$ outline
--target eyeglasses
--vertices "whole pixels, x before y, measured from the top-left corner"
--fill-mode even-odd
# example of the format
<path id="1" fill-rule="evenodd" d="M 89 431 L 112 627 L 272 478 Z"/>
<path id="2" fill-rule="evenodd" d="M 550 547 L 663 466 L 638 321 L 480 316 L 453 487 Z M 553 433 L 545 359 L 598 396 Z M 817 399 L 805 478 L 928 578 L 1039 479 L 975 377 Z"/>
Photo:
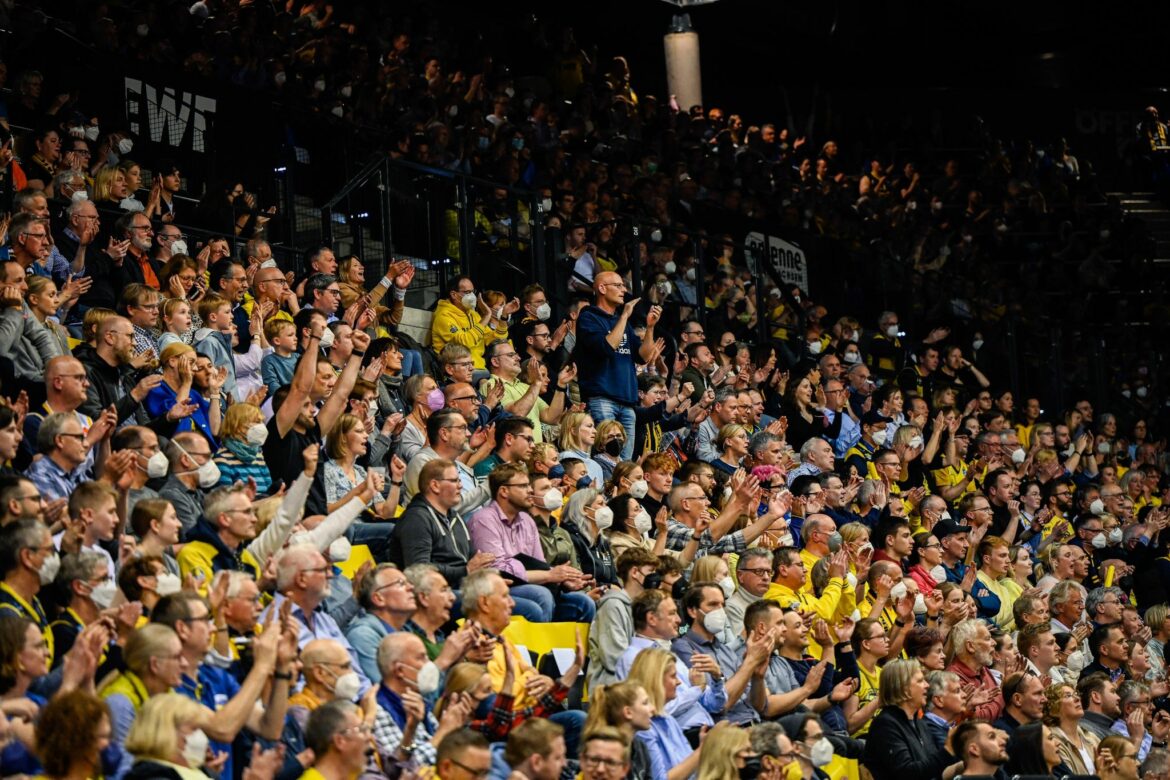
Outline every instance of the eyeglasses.
<path id="1" fill-rule="evenodd" d="M 452 758 L 450 759 L 451 763 L 457 766 L 475 778 L 487 778 L 490 772 L 490 767 L 482 770 L 469 767 L 458 761 Z M 582 759 L 583 762 L 589 760 L 588 757 Z"/>
<path id="2" fill-rule="evenodd" d="M 478 402 L 479 400 L 478 396 L 474 395 L 463 396 L 457 397 L 450 399 L 451 403 L 456 403 L 460 402 L 469 401 Z"/>
<path id="3" fill-rule="evenodd" d="M 363 723 L 361 724 L 349 727 L 341 731 L 340 733 L 347 736 L 356 731 L 360 735 L 368 735 L 372 733 L 373 729 L 371 725 Z"/>
<path id="4" fill-rule="evenodd" d="M 590 756 L 586 755 L 581 758 L 581 764 L 596 767 L 604 767 L 614 769 L 624 766 L 624 762 L 620 760 L 598 756 Z"/>
<path id="5" fill-rule="evenodd" d="M 391 583 L 387 583 L 377 588 L 376 591 L 395 588 L 405 588 L 408 584 L 408 582 L 405 578 Z"/>
<path id="6" fill-rule="evenodd" d="M 436 481 L 445 482 L 455 483 L 459 484 L 462 481 L 457 477 L 455 478 L 437 478 Z"/>
<path id="7" fill-rule="evenodd" d="M 153 310 L 157 311 L 160 307 L 158 302 L 151 304 L 140 304 L 136 305 L 136 309 L 137 308 L 149 310 Z"/>
<path id="8" fill-rule="evenodd" d="M 48 234 L 44 232 L 36 233 L 30 232 L 26 232 L 21 235 L 41 239 L 45 239 Z"/>
<path id="9" fill-rule="evenodd" d="M 447 364 L 453 368 L 462 369 L 469 369 L 474 367 L 474 363 L 470 361 L 461 361 L 457 362 L 454 362 Z"/>
<path id="10" fill-rule="evenodd" d="M 736 571 L 740 574 L 747 573 L 757 577 L 771 577 L 771 570 L 767 568 L 758 568 L 748 569 L 739 569 Z"/>
<path id="11" fill-rule="evenodd" d="M 75 438 L 79 440 L 85 440 L 85 434 L 81 433 L 68 433 L 62 432 L 56 435 L 66 437 Z"/>
<path id="12" fill-rule="evenodd" d="M 187 623 L 206 622 L 210 624 L 213 620 L 213 616 L 210 612 L 201 616 L 191 617 L 181 620 Z"/>
<path id="13" fill-rule="evenodd" d="M 450 429 L 468 431 L 469 427 L 466 423 L 459 425 L 453 425 L 441 426 L 445 429 Z"/>

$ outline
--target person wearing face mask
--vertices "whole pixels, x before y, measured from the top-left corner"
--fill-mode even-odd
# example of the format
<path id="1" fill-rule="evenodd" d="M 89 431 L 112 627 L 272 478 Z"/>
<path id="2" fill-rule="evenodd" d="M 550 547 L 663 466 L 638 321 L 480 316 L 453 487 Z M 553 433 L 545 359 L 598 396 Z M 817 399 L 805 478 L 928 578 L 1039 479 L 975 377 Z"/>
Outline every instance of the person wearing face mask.
<path id="1" fill-rule="evenodd" d="M 810 713 L 801 713 L 782 717 L 779 722 L 791 741 L 795 765 L 799 767 L 799 771 L 789 770 L 786 776 L 791 780 L 827 780 L 830 776 L 824 769 L 834 757 L 834 748 L 831 742 L 827 739 L 825 726 L 817 715 Z"/>
<path id="2" fill-rule="evenodd" d="M 446 296 L 437 303 L 432 323 L 432 349 L 437 353 L 449 342 L 459 343 L 469 348 L 475 369 L 485 370 L 484 348 L 490 341 L 508 338 L 507 318 L 519 308 L 520 302 L 516 299 L 504 305 L 497 314 L 476 293 L 474 282 L 466 276 L 456 276 L 449 284 Z"/>
<path id="3" fill-rule="evenodd" d="M 131 425 L 118 429 L 111 438 L 111 451 L 128 450 L 135 454 L 134 467 L 130 469 L 131 477 L 130 485 L 127 491 L 127 513 L 131 514 L 139 501 L 159 498 L 159 493 L 152 486 L 161 486 L 169 470 L 169 461 L 165 452 L 161 450 L 157 434 L 149 428 Z"/>
<path id="4" fill-rule="evenodd" d="M 568 532 L 560 526 L 559 516 L 564 506 L 564 498 L 559 486 L 559 481 L 537 471 L 530 470 L 528 476 L 532 492 L 532 505 L 528 511 L 535 521 L 545 561 L 553 566 L 568 563 L 574 568 L 580 569 L 573 541 Z"/>
<path id="5" fill-rule="evenodd" d="M 202 515 L 204 502 L 208 491 L 218 484 L 220 476 L 218 466 L 212 461 L 212 451 L 208 440 L 201 433 L 187 432 L 174 436 L 168 455 L 169 463 L 169 475 L 159 491 L 159 497 L 167 500 L 173 505 L 183 526 L 183 533 L 190 533 Z"/>
<path id="6" fill-rule="evenodd" d="M 73 645 L 81 631 L 88 625 L 101 617 L 101 612 L 111 606 L 118 589 L 104 557 L 94 552 L 81 552 L 65 556 L 54 583 L 65 606 L 59 617 L 50 624 L 56 652 L 55 661 L 59 664 Z"/>
<path id="7" fill-rule="evenodd" d="M 166 569 L 160 556 L 155 555 L 135 554 L 124 563 L 119 571 L 117 580 L 118 588 L 129 603 L 136 601 L 142 603 L 142 616 L 148 619 L 153 609 L 162 597 L 178 592 L 181 588 L 181 581 L 177 573 L 171 573 Z"/>
<path id="8" fill-rule="evenodd" d="M 660 534 L 653 540 L 648 537 L 654 522 L 648 513 L 633 496 L 627 493 L 620 493 L 609 501 L 607 505 L 613 512 L 613 523 L 606 533 L 616 559 L 626 551 L 632 549 L 640 549 L 658 555 L 664 554 L 666 550 L 666 534 Z M 666 519 L 664 511 L 660 519 Z"/>
<path id="9" fill-rule="evenodd" d="M 613 511 L 605 504 L 604 494 L 591 488 L 583 488 L 573 493 L 563 511 L 561 525 L 568 533 L 573 542 L 582 571 L 597 586 L 605 587 L 619 584 L 611 546 L 605 533 L 613 524 Z"/>
<path id="10" fill-rule="evenodd" d="M 723 714 L 725 719 L 736 724 L 746 724 L 758 721 L 765 701 L 766 687 L 761 679 L 755 677 L 755 670 L 767 663 L 773 648 L 773 640 L 770 635 L 753 635 L 748 642 L 734 649 L 720 639 L 727 625 L 722 588 L 713 583 L 697 583 L 688 590 L 683 599 L 683 611 L 690 625 L 687 633 L 672 642 L 671 648 L 680 661 L 694 670 L 704 671 L 713 676 L 726 679 L 727 706 Z"/>
<path id="11" fill-rule="evenodd" d="M 55 655 L 53 637 L 48 616 L 41 604 L 38 595 L 43 587 L 53 582 L 60 568 L 60 560 L 47 527 L 37 520 L 24 519 L 11 522 L 0 529 L 0 563 L 3 579 L 0 583 L 0 615 L 12 615 L 33 621 L 44 636 L 47 644 L 47 663 L 51 664 Z"/>
<path id="12" fill-rule="evenodd" d="M 331 701 L 353 702 L 357 697 L 362 682 L 352 667 L 352 661 L 345 647 L 331 639 L 313 639 L 304 645 L 300 655 L 302 667 L 301 672 L 304 683 L 302 689 L 289 697 L 288 714 L 303 728 L 311 714 L 324 704 Z M 372 711 L 369 720 L 372 725 Z"/>
<path id="13" fill-rule="evenodd" d="M 444 708 L 443 717 L 437 719 L 424 702 L 423 697 L 433 694 L 439 687 L 440 670 L 428 658 L 422 640 L 410 633 L 395 633 L 383 638 L 376 654 L 382 681 L 377 693 L 377 707 L 374 720 L 373 735 L 378 752 L 384 756 L 396 755 L 402 747 L 418 761 L 433 765 L 436 759 L 435 748 L 447 734 L 462 727 L 469 713 L 470 703 L 462 701 Z"/>
<path id="14" fill-rule="evenodd" d="M 516 612 L 533 622 L 565 621 L 574 622 L 590 622 L 595 612 L 593 601 L 586 595 L 578 592 L 585 584 L 580 572 L 565 563 L 553 567 L 544 560 L 534 521 L 527 513 L 532 503 L 530 483 L 523 463 L 499 465 L 488 477 L 488 487 L 495 500 L 473 514 L 468 522 L 472 543 L 477 550 L 494 556 L 493 566 L 507 577 L 511 584 L 511 594 L 516 603 Z M 554 598 L 551 586 L 558 586 L 559 594 Z"/>
<path id="15" fill-rule="evenodd" d="M 849 471 L 865 478 L 873 475 L 872 461 L 876 450 L 886 445 L 886 430 L 892 419 L 875 410 L 865 412 L 860 421 L 861 429 L 861 439 L 847 451 L 845 456 L 846 466 Z"/>
<path id="16" fill-rule="evenodd" d="M 591 689 L 619 681 L 616 671 L 618 661 L 626 650 L 634 633 L 633 602 L 643 591 L 646 578 L 655 573 L 657 566 L 657 557 L 644 549 L 630 548 L 617 559 L 617 573 L 623 587 L 608 591 L 602 598 L 589 631 L 588 650 L 590 661 L 589 685 Z"/>
<path id="17" fill-rule="evenodd" d="M 906 359 L 906 350 L 899 336 L 900 330 L 898 314 L 891 311 L 885 311 L 878 317 L 878 328 L 868 347 L 868 365 L 880 382 L 892 381 L 904 367 Z"/>
<path id="18" fill-rule="evenodd" d="M 235 403 L 229 407 L 220 426 L 220 447 L 213 459 L 220 471 L 219 487 L 241 482 L 254 481 L 258 495 L 267 495 L 271 490 L 272 483 L 271 474 L 264 458 L 263 449 L 268 433 L 261 410 L 251 403 Z"/>

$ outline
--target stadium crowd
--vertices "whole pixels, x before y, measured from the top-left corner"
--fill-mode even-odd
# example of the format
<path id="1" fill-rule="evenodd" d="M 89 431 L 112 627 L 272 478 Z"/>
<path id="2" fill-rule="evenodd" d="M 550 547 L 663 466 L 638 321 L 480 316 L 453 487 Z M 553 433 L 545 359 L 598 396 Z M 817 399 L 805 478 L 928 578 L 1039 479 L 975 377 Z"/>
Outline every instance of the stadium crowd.
<path id="1" fill-rule="evenodd" d="M 534 48 L 570 110 L 518 90 L 510 72 L 450 73 L 441 42 L 414 51 L 409 33 L 319 1 L 287 5 L 200 3 L 171 13 L 154 6 L 80 30 L 99 49 L 166 60 L 256 89 L 274 88 L 337 116 L 396 127 L 393 153 L 543 192 L 549 228 L 562 231 L 571 278 L 566 289 L 500 288 L 475 267 L 442 289 L 426 346 L 399 330 L 416 267 L 396 260 L 371 285 L 362 259 L 312 247 L 301 268 L 280 267 L 265 236 L 269 217 L 238 180 L 213 189 L 185 214 L 180 169 L 170 160 L 133 160 L 133 137 L 32 69 L 20 72 L 5 111 L 10 125 L 34 128 L 0 146 L 6 188 L 13 193 L 0 300 L 0 776 L 283 779 L 420 776 L 457 780 L 899 778 L 1030 775 L 1170 778 L 1170 702 L 1164 646 L 1170 634 L 1170 511 L 1156 366 L 1136 358 L 1117 368 L 1114 397 L 1044 412 L 1039 394 L 1014 398 L 997 353 L 983 347 L 1010 309 L 1030 317 L 1029 286 L 1092 282 L 1110 249 L 1109 217 L 1088 207 L 1095 185 L 1068 148 L 1005 150 L 989 137 L 976 168 L 942 160 L 940 176 L 878 158 L 854 171 L 831 139 L 819 146 L 711 109 L 685 112 L 634 93 L 622 60 L 604 70 L 568 34 Z M 730 244 L 708 243 L 698 257 L 686 236 L 708 209 L 774 218 L 845 245 L 876 244 L 900 258 L 904 308 L 877 313 L 866 301 L 832 312 L 807 290 L 755 278 Z M 477 240 L 489 249 L 518 237 L 506 193 L 477 207 Z M 633 248 L 615 237 L 620 216 L 636 213 L 676 229 Z M 576 623 L 576 647 L 533 658 L 519 638 Z M 223 34 L 256 55 L 245 62 L 225 58 Z M 595 162 L 582 150 L 602 139 L 613 154 Z M 196 245 L 185 226 L 223 235 Z M 996 262 L 1024 255 L 1017 277 Z M 266 13 L 274 15 L 271 38 L 256 38 Z"/>

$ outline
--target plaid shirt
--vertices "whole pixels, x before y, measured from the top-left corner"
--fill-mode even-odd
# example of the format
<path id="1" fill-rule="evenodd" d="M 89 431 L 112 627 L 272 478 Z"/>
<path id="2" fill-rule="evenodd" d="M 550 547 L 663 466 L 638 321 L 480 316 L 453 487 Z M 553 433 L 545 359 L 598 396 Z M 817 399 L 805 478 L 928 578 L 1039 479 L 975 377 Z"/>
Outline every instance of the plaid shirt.
<path id="1" fill-rule="evenodd" d="M 402 731 L 388 712 L 380 704 L 376 712 L 373 733 L 378 751 L 384 760 L 395 753 L 402 741 Z M 438 727 L 438 721 L 429 709 L 424 722 L 419 724 L 416 730 L 413 748 L 412 761 L 418 765 L 434 765 L 436 760 L 436 748 L 431 742 L 431 736 Z"/>
<path id="2" fill-rule="evenodd" d="M 134 325 L 134 353 L 137 354 L 147 353 L 153 360 L 157 361 L 159 356 L 158 342 L 153 332 L 147 329 Z"/>
<path id="3" fill-rule="evenodd" d="M 788 473 L 786 482 L 788 486 L 792 485 L 796 478 L 805 475 L 819 476 L 822 472 L 817 466 L 808 462 L 801 464 Z"/>
<path id="4" fill-rule="evenodd" d="M 747 548 L 747 543 L 741 531 L 726 534 L 717 541 L 713 541 L 710 530 L 705 530 L 700 537 L 695 559 L 712 554 L 735 553 L 743 553 Z M 682 552 L 692 539 L 695 530 L 671 516 L 667 523 L 666 531 L 667 535 L 666 548 L 673 552 Z"/>
<path id="5" fill-rule="evenodd" d="M 547 718 L 551 715 L 564 709 L 563 702 L 570 691 L 558 680 L 552 689 L 544 694 L 535 706 L 521 709 L 515 709 L 514 699 L 510 694 L 500 693 L 496 695 L 488 718 L 471 720 L 468 727 L 483 734 L 492 742 L 504 742 L 513 728 L 529 718 Z"/>

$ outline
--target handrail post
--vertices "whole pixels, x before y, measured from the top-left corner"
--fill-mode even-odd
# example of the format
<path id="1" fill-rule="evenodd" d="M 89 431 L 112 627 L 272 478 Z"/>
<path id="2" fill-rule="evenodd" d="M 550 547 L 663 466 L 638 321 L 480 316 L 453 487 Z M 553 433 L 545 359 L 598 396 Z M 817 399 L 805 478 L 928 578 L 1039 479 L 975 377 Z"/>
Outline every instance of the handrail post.
<path id="1" fill-rule="evenodd" d="M 384 252 L 381 271 L 383 275 L 388 269 L 394 258 L 394 247 L 392 227 L 392 214 L 390 198 L 390 170 L 385 158 L 380 168 L 381 182 L 379 189 L 379 199 L 382 212 L 382 233 Z"/>
<path id="2" fill-rule="evenodd" d="M 478 287 L 480 282 L 472 272 L 472 253 L 475 245 L 473 233 L 475 221 L 474 219 L 472 199 L 469 192 L 469 184 L 467 180 L 462 178 L 457 182 L 458 212 L 458 223 L 460 227 L 461 274 L 471 277 Z"/>
<path id="3" fill-rule="evenodd" d="M 698 321 L 706 328 L 707 316 L 705 304 L 705 265 L 703 261 L 701 240 L 696 236 L 692 236 L 692 249 L 696 263 L 696 304 Z"/>

